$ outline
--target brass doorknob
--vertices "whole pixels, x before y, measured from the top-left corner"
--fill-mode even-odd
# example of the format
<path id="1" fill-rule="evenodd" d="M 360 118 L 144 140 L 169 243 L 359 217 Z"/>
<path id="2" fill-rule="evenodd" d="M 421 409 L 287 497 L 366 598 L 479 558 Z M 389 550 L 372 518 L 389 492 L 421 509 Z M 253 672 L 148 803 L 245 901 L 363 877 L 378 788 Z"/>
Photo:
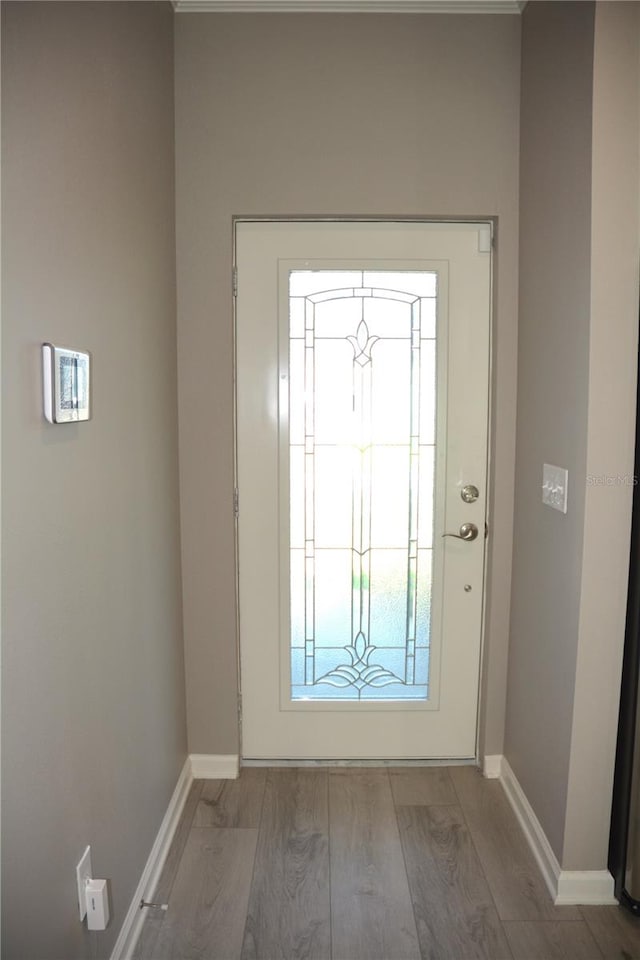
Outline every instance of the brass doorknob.
<path id="1" fill-rule="evenodd" d="M 478 528 L 476 524 L 468 522 L 469 523 L 464 523 L 460 526 L 459 533 L 445 533 L 441 535 L 444 537 L 452 537 L 467 541 L 474 541 L 478 536 Z"/>

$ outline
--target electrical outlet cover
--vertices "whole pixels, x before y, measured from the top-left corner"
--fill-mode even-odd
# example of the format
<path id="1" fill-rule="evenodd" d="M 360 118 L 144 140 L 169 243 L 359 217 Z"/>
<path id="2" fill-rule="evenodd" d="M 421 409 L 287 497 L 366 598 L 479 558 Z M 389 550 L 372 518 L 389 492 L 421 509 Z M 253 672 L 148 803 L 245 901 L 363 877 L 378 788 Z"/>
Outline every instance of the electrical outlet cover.
<path id="1" fill-rule="evenodd" d="M 76 869 L 78 893 L 78 900 L 80 916 L 82 922 L 87 914 L 85 890 L 87 882 L 92 879 L 91 849 L 88 845 Z"/>

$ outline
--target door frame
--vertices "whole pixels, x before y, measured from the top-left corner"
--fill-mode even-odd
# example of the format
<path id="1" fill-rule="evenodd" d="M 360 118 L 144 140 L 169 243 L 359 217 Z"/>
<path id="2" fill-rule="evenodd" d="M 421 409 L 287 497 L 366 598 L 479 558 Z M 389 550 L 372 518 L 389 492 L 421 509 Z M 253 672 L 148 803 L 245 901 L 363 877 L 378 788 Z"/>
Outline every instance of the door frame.
<path id="1" fill-rule="evenodd" d="M 480 762 L 481 721 L 484 715 L 483 680 L 488 665 L 486 642 L 488 613 L 487 586 L 492 552 L 491 545 L 492 516 L 491 511 L 494 482 L 492 455 L 494 427 L 494 347 L 496 268 L 496 243 L 498 217 L 494 215 L 457 216 L 407 215 L 285 215 L 238 215 L 232 216 L 232 310 L 233 332 L 233 395 L 234 543 L 236 627 L 236 649 L 239 759 L 243 763 L 241 634 L 240 609 L 240 567 L 238 521 L 239 513 L 238 490 L 237 343 L 237 227 L 244 223 L 415 223 L 423 224 L 471 223 L 486 222 L 491 226 L 491 264 L 489 298 L 489 354 L 487 413 L 487 427 L 485 529 L 482 595 L 475 744 L 475 762 Z M 404 760 L 401 765 L 443 765 L 448 761 L 438 760 Z M 315 760 L 282 762 L 299 766 L 306 763 L 314 766 L 335 765 L 336 761 Z M 364 760 L 340 761 L 340 765 L 371 765 L 372 761 Z"/>

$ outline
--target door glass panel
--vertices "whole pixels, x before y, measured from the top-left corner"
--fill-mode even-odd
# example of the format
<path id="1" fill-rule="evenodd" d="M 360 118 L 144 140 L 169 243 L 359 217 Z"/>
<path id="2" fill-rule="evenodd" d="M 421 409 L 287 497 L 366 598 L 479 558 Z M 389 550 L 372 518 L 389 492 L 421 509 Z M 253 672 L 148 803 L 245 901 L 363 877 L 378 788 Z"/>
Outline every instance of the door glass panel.
<path id="1" fill-rule="evenodd" d="M 291 700 L 426 701 L 429 697 L 435 442 L 437 273 L 425 271 L 295 271 L 290 271 L 289 408 L 291 683 Z"/>

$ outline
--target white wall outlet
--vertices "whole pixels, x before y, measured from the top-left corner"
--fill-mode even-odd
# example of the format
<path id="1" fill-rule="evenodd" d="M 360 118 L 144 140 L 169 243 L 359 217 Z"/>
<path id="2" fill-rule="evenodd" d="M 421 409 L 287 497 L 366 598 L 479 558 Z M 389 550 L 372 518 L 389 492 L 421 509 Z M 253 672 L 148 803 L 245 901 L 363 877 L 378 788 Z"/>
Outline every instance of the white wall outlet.
<path id="1" fill-rule="evenodd" d="M 91 849 L 88 845 L 76 869 L 79 911 L 81 923 L 87 914 L 86 899 L 86 894 L 85 892 L 87 883 L 92 879 Z"/>
<path id="2" fill-rule="evenodd" d="M 566 469 L 544 463 L 543 468 L 542 497 L 542 503 L 566 514 L 567 509 L 568 472 Z"/>

